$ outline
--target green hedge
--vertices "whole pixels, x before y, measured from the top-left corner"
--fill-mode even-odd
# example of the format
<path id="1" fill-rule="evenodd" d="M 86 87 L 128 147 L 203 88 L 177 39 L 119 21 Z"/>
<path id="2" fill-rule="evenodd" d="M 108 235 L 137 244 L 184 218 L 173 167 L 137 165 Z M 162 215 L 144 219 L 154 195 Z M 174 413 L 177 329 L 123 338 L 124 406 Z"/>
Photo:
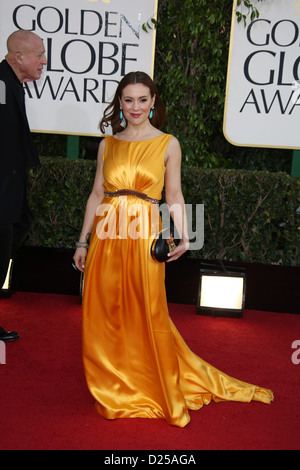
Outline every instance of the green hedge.
<path id="1" fill-rule="evenodd" d="M 234 170 L 192 168 L 183 166 L 182 173 L 182 183 L 185 202 L 192 205 L 203 203 L 205 212 L 204 245 L 202 249 L 196 252 L 190 252 L 190 256 L 206 259 L 221 259 L 231 261 L 256 262 L 286 265 L 299 265 L 299 243 L 300 223 L 299 219 L 300 195 L 300 179 L 291 177 L 285 173 L 276 173 Z M 93 184 L 95 172 L 95 161 L 72 160 L 56 157 L 54 158 L 41 158 L 42 166 L 30 172 L 28 192 L 29 202 L 34 218 L 27 244 L 33 246 L 70 248 L 74 247 L 80 233 L 86 202 Z"/>

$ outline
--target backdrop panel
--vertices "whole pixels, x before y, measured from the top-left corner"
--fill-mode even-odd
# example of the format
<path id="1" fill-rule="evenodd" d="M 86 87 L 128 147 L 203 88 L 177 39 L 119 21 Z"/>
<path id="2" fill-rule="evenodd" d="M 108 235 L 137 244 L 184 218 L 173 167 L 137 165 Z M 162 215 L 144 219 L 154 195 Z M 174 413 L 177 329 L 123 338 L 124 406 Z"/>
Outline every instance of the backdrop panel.
<path id="1" fill-rule="evenodd" d="M 259 12 L 259 17 L 252 21 L 247 17 L 247 25 L 237 22 L 235 0 L 233 10 L 225 109 L 224 116 L 224 134 L 228 141 L 235 145 L 241 146 L 290 148 L 295 149 L 300 148 L 300 135 L 299 130 L 300 106 L 300 0 L 266 0 L 262 2 L 251 0 Z"/>
<path id="2" fill-rule="evenodd" d="M 39 81 L 25 84 L 26 104 L 30 126 L 32 131 L 84 135 L 99 135 L 98 125 L 105 108 L 113 96 L 117 85 L 121 78 L 130 71 L 141 70 L 153 77 L 155 30 L 151 29 L 145 32 L 141 26 L 156 17 L 157 0 L 31 0 L 23 3 L 19 0 L 0 0 L 0 60 L 6 55 L 6 41 L 8 36 L 17 29 L 31 30 L 44 40 L 48 63 Z"/>

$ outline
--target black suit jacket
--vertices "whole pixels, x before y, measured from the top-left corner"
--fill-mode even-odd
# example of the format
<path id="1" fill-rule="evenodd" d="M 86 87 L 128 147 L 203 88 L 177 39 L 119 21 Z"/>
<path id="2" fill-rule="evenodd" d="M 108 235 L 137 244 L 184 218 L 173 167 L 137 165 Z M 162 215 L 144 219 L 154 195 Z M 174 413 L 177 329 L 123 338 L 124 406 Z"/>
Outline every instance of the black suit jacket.
<path id="1" fill-rule="evenodd" d="M 16 223 L 20 222 L 22 214 L 22 209 L 26 200 L 26 182 L 29 168 L 39 165 L 39 159 L 32 138 L 26 114 L 24 98 L 24 89 L 13 70 L 4 59 L 0 64 L 0 79 L 5 85 L 5 103 L 0 104 L 0 223 Z"/>

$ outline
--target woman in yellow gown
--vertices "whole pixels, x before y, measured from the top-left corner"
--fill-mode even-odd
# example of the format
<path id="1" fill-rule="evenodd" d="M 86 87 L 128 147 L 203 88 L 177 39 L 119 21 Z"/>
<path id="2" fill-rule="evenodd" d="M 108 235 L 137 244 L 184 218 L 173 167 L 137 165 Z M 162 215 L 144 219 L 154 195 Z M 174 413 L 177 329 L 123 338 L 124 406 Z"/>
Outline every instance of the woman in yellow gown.
<path id="1" fill-rule="evenodd" d="M 152 259 L 150 249 L 153 237 L 158 228 L 157 221 L 158 205 L 164 185 L 167 206 L 180 207 L 182 224 L 177 228 L 183 241 L 170 255 L 169 262 L 175 260 L 187 250 L 189 245 L 185 216 L 184 201 L 181 189 L 181 149 L 176 137 L 160 132 L 165 116 L 165 108 L 150 77 L 142 72 L 133 72 L 126 75 L 119 84 L 113 101 L 106 111 L 100 127 L 103 131 L 111 123 L 113 134 L 100 142 L 97 160 L 97 168 L 94 185 L 87 204 L 82 230 L 74 257 L 75 265 L 85 273 L 83 300 L 83 360 L 86 379 L 90 391 L 96 402 L 96 407 L 99 414 L 108 419 L 136 417 L 162 418 L 172 425 L 183 427 L 190 421 L 189 409 L 198 409 L 212 401 L 228 400 L 246 402 L 253 400 L 270 403 L 274 397 L 271 391 L 230 377 L 204 361 L 190 350 L 178 332 L 169 316 L 164 282 L 165 265 Z M 89 249 L 86 241 L 90 238 Z"/>

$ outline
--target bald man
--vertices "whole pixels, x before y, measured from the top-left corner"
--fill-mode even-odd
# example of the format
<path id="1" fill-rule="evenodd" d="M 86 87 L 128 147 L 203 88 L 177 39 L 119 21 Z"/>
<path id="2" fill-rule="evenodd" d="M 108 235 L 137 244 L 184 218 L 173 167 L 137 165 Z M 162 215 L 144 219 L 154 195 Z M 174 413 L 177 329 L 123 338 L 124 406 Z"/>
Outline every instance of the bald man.
<path id="1" fill-rule="evenodd" d="M 29 169 L 39 165 L 39 159 L 32 138 L 26 114 L 23 83 L 38 80 L 41 76 L 43 68 L 47 63 L 43 41 L 39 36 L 31 32 L 19 30 L 10 35 L 7 41 L 7 53 L 4 60 L 0 64 L 1 97 L 0 106 L 0 291 L 4 283 L 9 264 L 24 241 L 29 230 L 31 218 L 26 197 L 26 184 Z M 5 330 L 0 326 L 0 341 L 13 341 L 19 337 L 18 333 Z M 1 299 L 0 301 L 0 319 L 1 317 Z"/>

